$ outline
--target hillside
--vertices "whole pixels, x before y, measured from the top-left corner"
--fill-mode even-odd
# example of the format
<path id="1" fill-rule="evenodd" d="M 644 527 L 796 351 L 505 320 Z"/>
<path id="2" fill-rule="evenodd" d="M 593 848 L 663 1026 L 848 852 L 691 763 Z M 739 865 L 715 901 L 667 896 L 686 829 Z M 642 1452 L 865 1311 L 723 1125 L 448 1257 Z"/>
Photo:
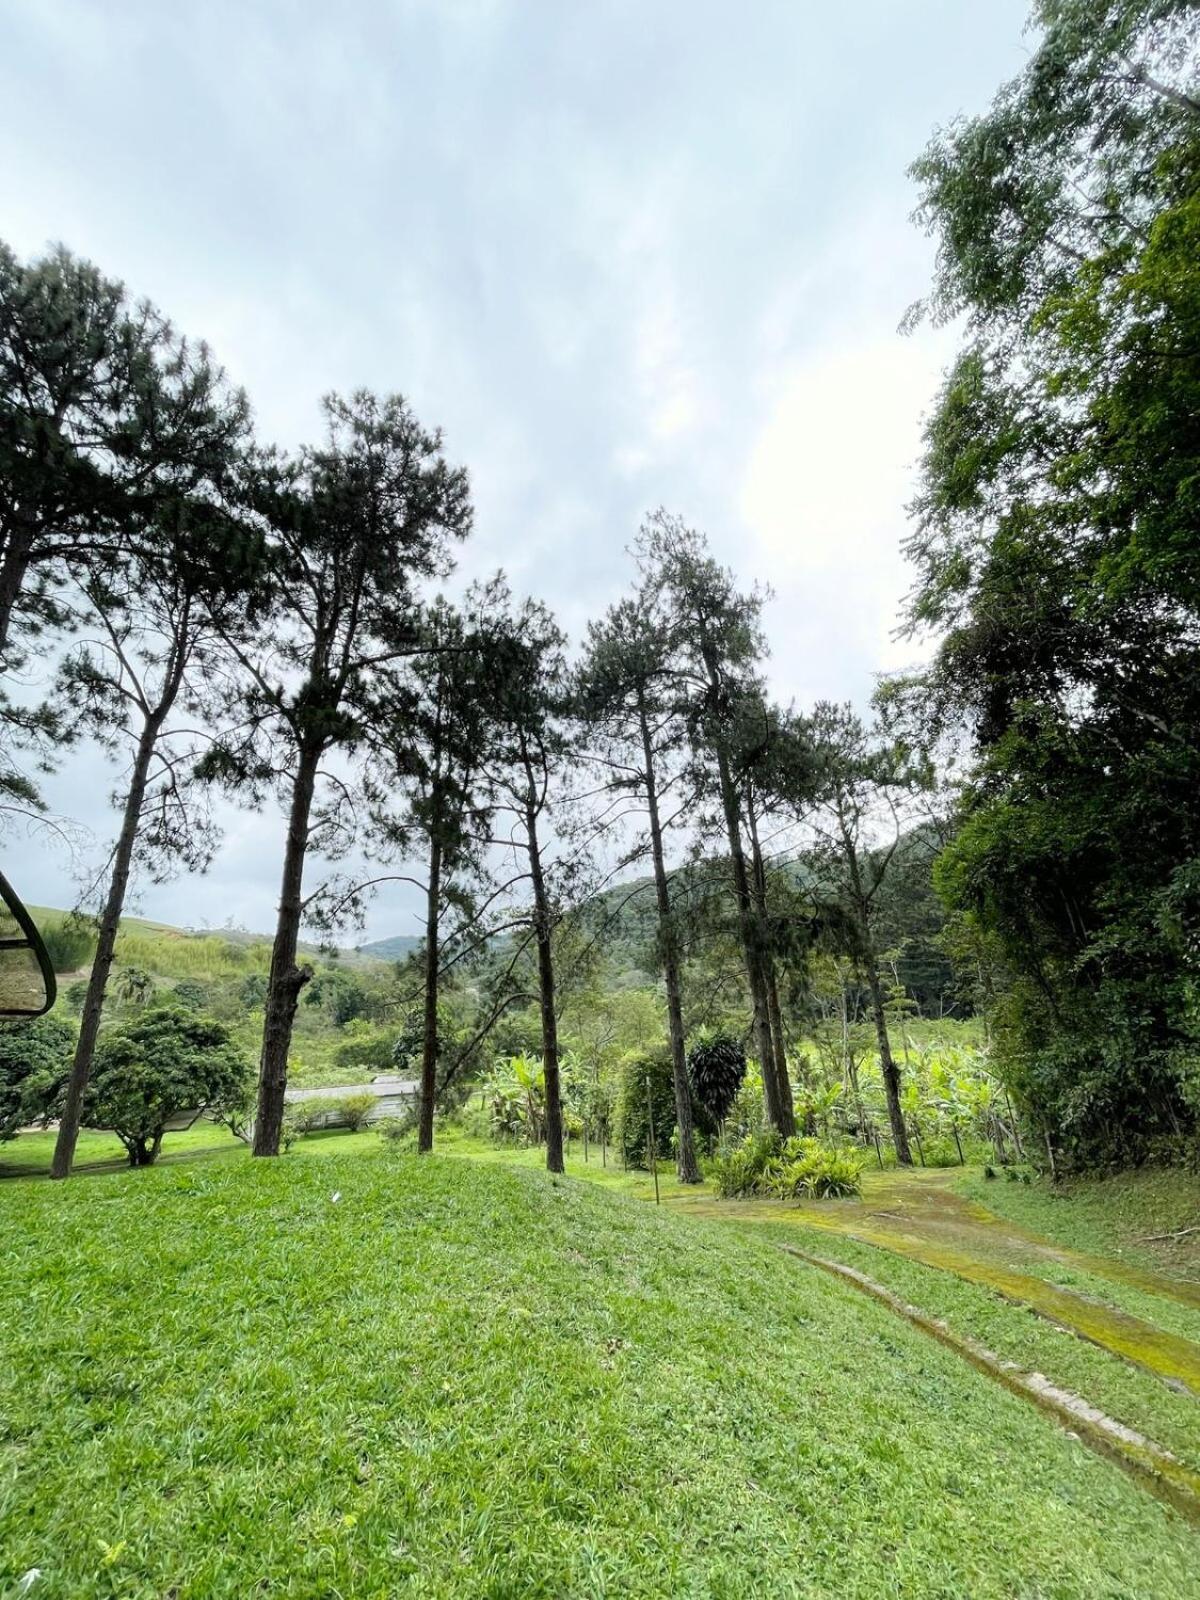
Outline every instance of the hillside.
<path id="1" fill-rule="evenodd" d="M 186 928 L 125 914 L 121 919 L 117 957 L 118 963 L 137 964 L 164 977 L 188 977 L 199 971 L 223 969 L 268 969 L 272 934 L 227 927 L 216 929 Z M 300 941 L 299 950 L 314 961 L 336 961 L 352 966 L 372 966 L 390 957 L 375 955 L 370 947 L 338 947 L 333 950 L 311 941 Z M 30 905 L 28 910 L 41 931 L 58 928 L 71 917 L 64 909 Z"/>
<path id="2" fill-rule="evenodd" d="M 423 944 L 421 937 L 409 935 L 394 935 L 358 946 L 355 953 L 359 955 L 392 962 L 402 961 Z"/>
<path id="3" fill-rule="evenodd" d="M 0 1572 L 7 1581 L 37 1567 L 44 1600 L 94 1594 L 205 1600 L 257 1591 L 305 1596 L 806 1596 L 1139 1597 L 1194 1594 L 1195 1535 L 1109 1465 L 885 1310 L 725 1224 L 688 1220 L 573 1182 L 466 1160 L 329 1154 L 329 1144 L 273 1164 L 231 1158 L 57 1185 L 15 1181 L 0 1188 L 0 1293 L 27 1308 L 0 1332 L 0 1409 L 7 1421 L 0 1505 Z"/>
<path id="4" fill-rule="evenodd" d="M 264 1001 L 271 957 L 271 937 L 234 929 L 207 930 L 185 929 L 132 916 L 121 919 L 106 1015 L 112 1020 L 155 999 L 175 998 L 228 1024 L 249 1060 L 257 1057 L 261 1045 Z M 347 949 L 332 951 L 304 941 L 299 952 L 314 970 L 314 979 L 303 991 L 293 1030 L 290 1077 L 297 1086 L 360 1083 L 373 1072 L 390 1068 L 398 1024 L 392 1018 L 395 984 L 391 963 L 369 954 Z M 95 943 L 92 935 L 70 922 L 66 912 L 52 908 L 29 908 L 46 939 L 59 979 L 58 1013 L 73 1022 L 79 1017 Z M 386 1015 L 390 1030 L 372 1026 Z"/>

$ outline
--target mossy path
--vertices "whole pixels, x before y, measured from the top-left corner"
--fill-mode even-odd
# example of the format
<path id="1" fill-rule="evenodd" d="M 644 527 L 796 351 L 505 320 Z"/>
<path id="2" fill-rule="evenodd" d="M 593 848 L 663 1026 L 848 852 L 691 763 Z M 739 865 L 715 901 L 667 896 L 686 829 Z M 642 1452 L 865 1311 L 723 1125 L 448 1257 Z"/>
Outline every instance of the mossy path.
<path id="1" fill-rule="evenodd" d="M 677 1212 L 768 1229 L 786 1248 L 884 1301 L 1012 1389 L 1034 1398 L 1198 1522 L 1200 1515 L 1200 1284 L 1166 1276 L 1112 1257 L 1069 1249 L 1027 1230 L 956 1191 L 957 1170 L 866 1173 L 863 1196 L 858 1200 L 791 1204 L 767 1201 L 720 1202 L 708 1194 L 664 1188 L 664 1200 Z M 1093 1357 L 1084 1360 L 1037 1331 L 1037 1322 L 1093 1346 Z M 1099 1429 L 1071 1421 L 1071 1408 L 1099 1419 Z M 946 1293 L 944 1274 L 973 1289 Z M 1010 1309 L 996 1315 L 996 1296 Z"/>
<path id="2" fill-rule="evenodd" d="M 866 1175 L 861 1200 L 786 1205 L 770 1201 L 720 1202 L 707 1195 L 672 1194 L 670 1203 L 679 1210 L 745 1222 L 820 1229 L 879 1247 L 985 1287 L 1200 1398 L 1200 1284 L 1156 1274 L 1108 1256 L 1096 1256 L 1063 1248 L 1015 1225 L 955 1191 L 956 1169 Z"/>

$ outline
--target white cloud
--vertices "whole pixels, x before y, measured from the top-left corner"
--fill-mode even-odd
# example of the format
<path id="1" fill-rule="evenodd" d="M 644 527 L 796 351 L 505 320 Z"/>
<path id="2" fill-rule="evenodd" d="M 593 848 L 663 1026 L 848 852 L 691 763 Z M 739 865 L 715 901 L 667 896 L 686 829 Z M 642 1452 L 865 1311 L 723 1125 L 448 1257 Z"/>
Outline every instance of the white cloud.
<path id="1" fill-rule="evenodd" d="M 779 597 L 770 614 L 777 682 L 801 698 L 863 696 L 873 672 L 898 668 L 913 659 L 912 645 L 893 639 L 899 605 L 911 578 L 900 548 L 906 529 L 905 504 L 913 497 L 922 416 L 936 392 L 945 351 L 941 339 L 904 340 L 896 336 L 819 349 L 788 372 L 750 453 L 741 487 L 740 512 L 753 540 L 755 570 L 767 573 Z"/>

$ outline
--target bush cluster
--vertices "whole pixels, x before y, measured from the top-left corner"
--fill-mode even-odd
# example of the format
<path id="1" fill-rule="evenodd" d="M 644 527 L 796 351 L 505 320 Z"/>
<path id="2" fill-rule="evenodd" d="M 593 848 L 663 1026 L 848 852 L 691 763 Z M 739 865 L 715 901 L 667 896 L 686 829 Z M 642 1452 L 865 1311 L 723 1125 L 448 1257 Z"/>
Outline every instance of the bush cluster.
<path id="1" fill-rule="evenodd" d="M 841 1198 L 861 1193 L 862 1160 L 852 1151 L 829 1147 L 812 1138 L 783 1138 L 775 1132 L 752 1134 L 730 1151 L 716 1160 L 713 1173 L 716 1190 L 721 1198 L 760 1196 L 779 1198 Z"/>
<path id="2" fill-rule="evenodd" d="M 653 1106 L 654 1140 L 657 1158 L 671 1155 L 676 1128 L 676 1113 L 673 1069 L 669 1051 L 664 1048 L 628 1056 L 621 1065 L 617 1105 L 617 1138 L 627 1166 L 648 1167 L 650 1140 L 650 1107 Z"/>

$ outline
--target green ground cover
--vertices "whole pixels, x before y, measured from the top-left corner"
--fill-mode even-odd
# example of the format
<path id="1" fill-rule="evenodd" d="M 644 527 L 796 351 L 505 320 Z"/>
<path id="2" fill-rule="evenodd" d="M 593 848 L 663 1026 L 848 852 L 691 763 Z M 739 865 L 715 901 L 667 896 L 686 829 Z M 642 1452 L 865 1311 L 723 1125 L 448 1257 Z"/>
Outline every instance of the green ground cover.
<path id="1" fill-rule="evenodd" d="M 1040 1372 L 1058 1386 L 1083 1396 L 1117 1420 L 1145 1434 L 1200 1473 L 1200 1406 L 1194 1396 L 1163 1383 L 1158 1377 L 1126 1361 L 974 1283 L 881 1248 L 788 1220 L 766 1226 L 772 1237 L 818 1256 L 855 1267 L 926 1313 L 944 1321 L 955 1334 L 969 1336 L 1026 1372 Z"/>
<path id="2" fill-rule="evenodd" d="M 1052 1241 L 1079 1251 L 1113 1255 L 1151 1271 L 1164 1271 L 1200 1281 L 1200 1175 L 1178 1168 L 1147 1167 L 1113 1176 L 1079 1179 L 1056 1186 L 1043 1180 L 1027 1185 L 985 1179 L 975 1170 L 963 1176 L 961 1192 L 1022 1227 L 1036 1231 Z M 1178 1238 L 1156 1238 L 1191 1228 L 1197 1229 Z"/>
<path id="3" fill-rule="evenodd" d="M 38 1596 L 471 1595 L 1141 1596 L 1197 1594 L 1198 1536 L 1103 1461 L 891 1314 L 777 1252 L 770 1239 L 503 1163 L 394 1156 L 368 1135 L 305 1141 L 279 1163 L 196 1159 L 144 1172 L 99 1174 L 62 1186 L 20 1180 L 0 1186 L 3 1297 L 12 1314 L 0 1333 L 0 1582 L 39 1567 Z"/>

